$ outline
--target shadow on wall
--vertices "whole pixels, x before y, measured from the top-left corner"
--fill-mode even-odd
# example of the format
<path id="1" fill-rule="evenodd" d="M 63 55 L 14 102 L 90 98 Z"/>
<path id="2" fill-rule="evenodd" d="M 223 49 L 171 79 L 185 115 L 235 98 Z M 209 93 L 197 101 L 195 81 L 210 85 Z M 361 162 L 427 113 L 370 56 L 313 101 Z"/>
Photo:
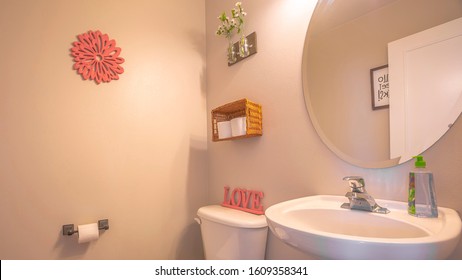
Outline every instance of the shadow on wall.
<path id="1" fill-rule="evenodd" d="M 69 236 L 62 236 L 62 231 L 59 231 L 54 248 L 55 250 L 59 250 L 58 257 L 59 255 L 59 259 L 77 259 L 81 256 L 85 255 L 85 254 L 89 247 L 91 243 L 79 244 L 82 246 L 76 246 L 78 239 L 78 235 L 76 234 Z"/>
<path id="2" fill-rule="evenodd" d="M 204 255 L 202 241 L 201 237 L 200 226 L 195 222 L 185 228 L 181 235 L 181 239 L 179 241 L 178 245 L 175 259 L 180 260 L 202 260 L 205 258 Z"/>
<path id="3" fill-rule="evenodd" d="M 191 137 L 190 142 L 190 146 L 186 185 L 186 196 L 185 200 L 186 206 L 184 209 L 188 212 L 185 215 L 189 222 L 180 234 L 175 255 L 175 259 L 182 260 L 199 260 L 204 259 L 204 255 L 201 236 L 200 227 L 195 221 L 197 210 L 207 203 L 207 146 L 207 142 L 202 139 L 195 139 L 195 137 Z"/>
<path id="4" fill-rule="evenodd" d="M 89 249 L 93 242 L 78 244 L 78 243 L 78 234 L 74 234 L 70 236 L 63 236 L 61 230 L 60 230 L 56 239 L 57 240 L 54 247 L 54 250 L 58 251 L 58 259 L 81 259 L 86 253 Z M 106 232 L 101 230 L 99 233 L 101 238 Z"/>
<path id="5" fill-rule="evenodd" d="M 190 221 L 180 234 L 175 255 L 175 259 L 180 260 L 200 260 L 204 259 L 204 255 L 200 227 L 194 220 L 198 209 L 207 203 L 208 186 L 207 173 L 207 139 L 191 136 L 190 139 L 190 146 L 186 185 L 186 216 Z M 203 35 L 193 30 L 188 30 L 186 35 L 191 43 L 192 47 L 202 59 L 205 65 L 205 39 Z M 205 100 L 206 95 L 205 72 L 205 66 L 200 73 L 199 79 L 202 96 Z"/>
<path id="6" fill-rule="evenodd" d="M 206 49 L 205 44 L 206 40 L 205 36 L 201 33 L 194 30 L 187 30 L 185 34 L 185 35 L 189 40 L 192 49 L 194 49 L 197 53 L 197 55 L 201 58 L 203 67 L 202 68 L 200 72 L 199 79 L 200 87 L 202 96 L 201 96 L 204 100 L 206 97 L 206 81 L 205 77 L 206 69 L 205 64 L 206 66 L 205 47 Z"/>

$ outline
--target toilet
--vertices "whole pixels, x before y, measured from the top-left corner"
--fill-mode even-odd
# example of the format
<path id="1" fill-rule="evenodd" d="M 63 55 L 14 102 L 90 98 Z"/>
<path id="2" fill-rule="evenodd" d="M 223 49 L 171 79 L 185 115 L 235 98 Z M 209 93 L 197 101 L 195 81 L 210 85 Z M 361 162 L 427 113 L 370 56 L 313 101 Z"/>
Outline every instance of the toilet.
<path id="1" fill-rule="evenodd" d="M 265 256 L 268 227 L 265 215 L 257 215 L 217 205 L 208 205 L 200 208 L 197 213 L 199 219 L 196 219 L 200 225 L 205 256 L 206 260 L 263 260 Z"/>

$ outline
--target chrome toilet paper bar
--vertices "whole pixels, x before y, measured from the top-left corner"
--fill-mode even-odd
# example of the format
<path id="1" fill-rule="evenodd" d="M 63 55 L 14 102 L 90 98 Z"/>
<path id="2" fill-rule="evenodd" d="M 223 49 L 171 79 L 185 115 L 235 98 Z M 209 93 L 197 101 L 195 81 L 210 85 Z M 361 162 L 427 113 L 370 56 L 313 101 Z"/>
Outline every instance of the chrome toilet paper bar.
<path id="1" fill-rule="evenodd" d="M 62 235 L 66 236 L 70 236 L 78 232 L 79 231 L 74 229 L 74 224 L 67 224 L 62 226 Z M 109 228 L 109 224 L 108 219 L 98 220 L 98 229 L 101 230 L 108 230 Z"/>

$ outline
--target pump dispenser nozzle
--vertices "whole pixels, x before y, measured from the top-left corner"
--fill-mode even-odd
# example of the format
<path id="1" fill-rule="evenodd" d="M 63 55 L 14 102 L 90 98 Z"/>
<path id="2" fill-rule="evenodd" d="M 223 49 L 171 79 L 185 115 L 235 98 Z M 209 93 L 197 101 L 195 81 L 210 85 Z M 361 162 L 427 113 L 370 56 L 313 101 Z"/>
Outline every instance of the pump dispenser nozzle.
<path id="1" fill-rule="evenodd" d="M 415 167 L 418 168 L 424 168 L 426 167 L 426 163 L 423 158 L 424 157 L 420 155 L 418 156 L 413 156 L 415 157 L 412 157 L 416 159 L 415 163 Z"/>

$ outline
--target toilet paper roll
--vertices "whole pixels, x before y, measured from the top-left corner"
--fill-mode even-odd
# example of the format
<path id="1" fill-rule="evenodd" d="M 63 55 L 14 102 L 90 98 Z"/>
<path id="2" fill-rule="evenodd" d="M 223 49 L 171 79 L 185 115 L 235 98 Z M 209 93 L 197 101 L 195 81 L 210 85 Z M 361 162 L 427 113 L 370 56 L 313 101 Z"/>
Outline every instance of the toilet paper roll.
<path id="1" fill-rule="evenodd" d="M 231 120 L 231 128 L 232 132 L 231 133 L 233 137 L 236 136 L 246 135 L 246 117 L 239 117 Z"/>
<path id="2" fill-rule="evenodd" d="M 229 121 L 222 121 L 224 122 L 219 122 L 217 123 L 218 129 L 218 138 L 221 139 L 227 138 L 231 137 L 231 122 Z"/>
<path id="3" fill-rule="evenodd" d="M 97 240 L 99 237 L 99 233 L 98 224 L 96 223 L 91 223 L 93 224 L 78 225 L 78 242 L 79 244 L 84 243 L 91 242 L 89 241 Z"/>

